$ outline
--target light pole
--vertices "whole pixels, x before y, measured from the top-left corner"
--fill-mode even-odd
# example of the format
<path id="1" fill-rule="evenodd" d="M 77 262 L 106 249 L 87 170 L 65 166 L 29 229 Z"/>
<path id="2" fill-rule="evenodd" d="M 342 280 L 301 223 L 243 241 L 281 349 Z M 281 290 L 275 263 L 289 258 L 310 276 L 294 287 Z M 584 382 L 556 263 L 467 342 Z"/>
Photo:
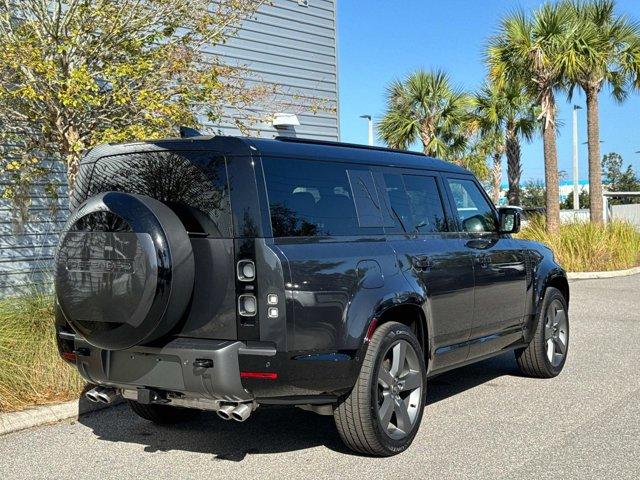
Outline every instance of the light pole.
<path id="1" fill-rule="evenodd" d="M 575 104 L 573 107 L 573 209 L 578 211 L 580 207 L 579 202 L 579 175 L 578 152 L 578 135 L 577 114 L 579 109 L 583 108 Z"/>
<path id="2" fill-rule="evenodd" d="M 372 119 L 371 115 L 361 115 L 360 118 L 362 118 L 367 119 L 368 123 L 368 144 L 369 146 L 373 146 L 373 126 Z"/>

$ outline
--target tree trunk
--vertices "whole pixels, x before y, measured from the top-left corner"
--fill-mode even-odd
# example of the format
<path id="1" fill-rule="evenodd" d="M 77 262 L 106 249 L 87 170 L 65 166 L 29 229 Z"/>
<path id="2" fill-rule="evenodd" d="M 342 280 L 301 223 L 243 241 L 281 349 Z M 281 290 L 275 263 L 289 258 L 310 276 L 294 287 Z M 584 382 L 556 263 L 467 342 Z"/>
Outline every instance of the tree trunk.
<path id="1" fill-rule="evenodd" d="M 501 162 L 502 154 L 496 151 L 493 155 L 492 176 L 492 200 L 494 205 L 498 205 L 500 196 L 501 178 L 502 170 L 502 166 Z"/>
<path id="2" fill-rule="evenodd" d="M 598 88 L 591 87 L 586 90 L 587 120 L 588 150 L 589 180 L 590 207 L 590 216 L 591 222 L 602 224 L 604 220 L 603 216 L 602 183 L 602 172 L 600 150 L 599 121 Z"/>
<path id="3" fill-rule="evenodd" d="M 507 194 L 509 205 L 520 205 L 520 184 L 522 172 L 521 159 L 521 150 L 519 138 L 513 130 L 508 130 L 506 137 L 507 172 L 509 187 Z"/>
<path id="4" fill-rule="evenodd" d="M 560 230 L 559 186 L 558 173 L 557 144 L 555 118 L 555 103 L 551 100 L 552 105 L 549 109 L 553 112 L 550 119 L 545 119 L 543 126 L 544 161 L 545 167 L 546 201 L 546 224 L 548 232 L 552 234 L 559 234 Z"/>

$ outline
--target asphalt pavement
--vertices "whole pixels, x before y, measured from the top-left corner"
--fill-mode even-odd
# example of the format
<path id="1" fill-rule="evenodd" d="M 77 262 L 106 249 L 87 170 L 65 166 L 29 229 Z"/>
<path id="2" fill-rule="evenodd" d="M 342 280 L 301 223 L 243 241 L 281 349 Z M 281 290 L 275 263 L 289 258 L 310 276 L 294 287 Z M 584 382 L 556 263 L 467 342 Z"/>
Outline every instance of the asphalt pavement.
<path id="1" fill-rule="evenodd" d="M 0 436 L 0 479 L 90 479 L 127 478 L 135 479 L 256 478 L 264 479 L 335 478 L 439 478 L 539 478 L 582 479 L 593 478 L 640 479 L 640 275 L 621 278 L 573 281 L 570 311 L 571 333 L 568 361 L 562 375 L 549 381 L 520 377 L 511 353 L 443 375 L 429 382 L 428 403 L 420 432 L 408 452 L 386 459 L 357 456 L 344 448 L 330 418 L 292 408 L 259 408 L 246 423 L 226 422 L 209 413 L 198 421 L 172 427 L 158 427 L 133 415 L 124 405 L 84 416 L 80 419 Z"/>

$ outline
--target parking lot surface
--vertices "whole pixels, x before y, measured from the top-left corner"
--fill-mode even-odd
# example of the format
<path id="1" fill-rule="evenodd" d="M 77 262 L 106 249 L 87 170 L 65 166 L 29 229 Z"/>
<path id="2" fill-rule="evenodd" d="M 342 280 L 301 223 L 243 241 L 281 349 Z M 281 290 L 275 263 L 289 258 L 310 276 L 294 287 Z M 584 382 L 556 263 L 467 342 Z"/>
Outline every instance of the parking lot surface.
<path id="1" fill-rule="evenodd" d="M 0 437 L 0 479 L 121 478 L 187 479 L 198 478 L 272 478 L 285 479 L 314 478 L 441 478 L 640 478 L 640 276 L 572 282 L 570 348 L 565 372 L 551 381 L 520 377 L 511 353 L 440 376 L 429 382 L 428 403 L 420 432 L 409 451 L 392 458 L 382 459 L 354 455 L 343 447 L 330 418 L 292 408 L 259 408 L 246 423 L 226 422 L 209 413 L 199 421 L 172 427 L 158 427 L 135 416 L 123 405 L 84 416 L 79 420 L 36 428 Z"/>

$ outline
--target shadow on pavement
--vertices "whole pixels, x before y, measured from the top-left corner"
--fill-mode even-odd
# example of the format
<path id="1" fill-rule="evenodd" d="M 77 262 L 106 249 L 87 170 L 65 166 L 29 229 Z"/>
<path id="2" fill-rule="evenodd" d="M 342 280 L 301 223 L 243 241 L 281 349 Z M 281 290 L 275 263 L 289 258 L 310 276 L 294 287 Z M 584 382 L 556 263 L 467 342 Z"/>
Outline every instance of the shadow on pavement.
<path id="1" fill-rule="evenodd" d="M 341 442 L 331 416 L 322 416 L 292 407 L 262 406 L 255 411 L 249 420 L 243 423 L 220 420 L 214 412 L 205 412 L 196 420 L 172 426 L 158 426 L 136 416 L 125 405 L 82 416 L 78 421 L 89 428 L 102 440 L 142 444 L 146 452 L 180 450 L 213 455 L 214 460 L 242 461 L 248 454 L 267 454 L 302 450 L 318 446 L 323 446 L 342 453 L 352 453 Z M 434 404 L 449 397 L 493 380 L 501 376 L 519 374 L 512 354 L 506 354 L 482 362 L 443 374 L 429 381 L 427 405 Z"/>

